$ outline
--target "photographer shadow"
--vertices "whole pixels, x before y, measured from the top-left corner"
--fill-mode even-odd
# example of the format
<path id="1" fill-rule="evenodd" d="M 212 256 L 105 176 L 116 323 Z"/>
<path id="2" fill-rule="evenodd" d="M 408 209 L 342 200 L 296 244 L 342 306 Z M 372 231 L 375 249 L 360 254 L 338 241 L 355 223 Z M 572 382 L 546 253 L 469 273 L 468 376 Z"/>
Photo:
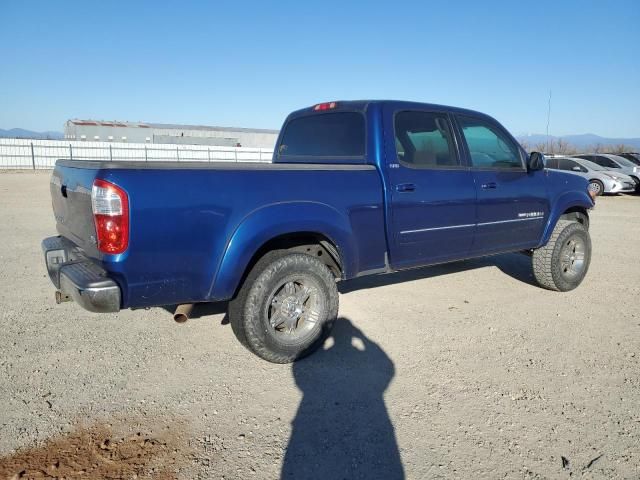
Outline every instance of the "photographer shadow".
<path id="1" fill-rule="evenodd" d="M 405 477 L 394 430 L 385 405 L 383 394 L 394 375 L 394 364 L 381 348 L 369 339 L 346 318 L 339 318 L 324 348 L 307 358 L 293 364 L 293 374 L 297 385 L 304 394 L 292 426 L 292 432 L 284 459 L 281 479 L 400 479 Z"/>

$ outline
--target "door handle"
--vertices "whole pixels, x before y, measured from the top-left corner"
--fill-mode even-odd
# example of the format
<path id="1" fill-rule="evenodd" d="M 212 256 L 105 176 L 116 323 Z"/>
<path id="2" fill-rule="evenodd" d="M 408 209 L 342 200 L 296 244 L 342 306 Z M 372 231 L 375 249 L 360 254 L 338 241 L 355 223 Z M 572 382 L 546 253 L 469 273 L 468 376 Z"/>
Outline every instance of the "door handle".
<path id="1" fill-rule="evenodd" d="M 410 183 L 406 183 L 404 184 L 400 184 L 396 185 L 396 190 L 399 192 L 411 192 L 415 191 L 416 187 L 415 184 Z"/>
<path id="2" fill-rule="evenodd" d="M 497 188 L 497 184 L 494 182 L 489 182 L 481 185 L 481 188 L 484 189 L 495 189 Z"/>

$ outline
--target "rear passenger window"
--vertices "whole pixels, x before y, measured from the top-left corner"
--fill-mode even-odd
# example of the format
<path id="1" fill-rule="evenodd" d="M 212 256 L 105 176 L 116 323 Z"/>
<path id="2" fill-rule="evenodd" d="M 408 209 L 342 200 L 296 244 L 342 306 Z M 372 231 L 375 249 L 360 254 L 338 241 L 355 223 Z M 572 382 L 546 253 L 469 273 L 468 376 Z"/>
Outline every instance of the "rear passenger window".
<path id="1" fill-rule="evenodd" d="M 306 116 L 293 119 L 286 126 L 278 151 L 280 157 L 308 156 L 313 157 L 363 157 L 365 152 L 365 124 L 364 117 L 361 113 L 353 112 L 337 112 Z"/>
<path id="2" fill-rule="evenodd" d="M 469 150 L 473 167 L 480 168 L 521 169 L 523 168 L 520 151 L 515 142 L 499 129 L 490 123 L 484 120 L 471 117 L 459 116 L 458 119 Z"/>
<path id="3" fill-rule="evenodd" d="M 574 171 L 587 172 L 587 169 L 581 166 L 576 162 L 572 160 L 566 159 L 559 159 L 559 168 L 563 170 L 570 171 Z"/>
<path id="4" fill-rule="evenodd" d="M 459 162 L 448 119 L 445 114 L 414 111 L 404 111 L 396 114 L 395 121 L 395 143 L 399 162 L 413 168 L 444 168 L 459 167 Z"/>

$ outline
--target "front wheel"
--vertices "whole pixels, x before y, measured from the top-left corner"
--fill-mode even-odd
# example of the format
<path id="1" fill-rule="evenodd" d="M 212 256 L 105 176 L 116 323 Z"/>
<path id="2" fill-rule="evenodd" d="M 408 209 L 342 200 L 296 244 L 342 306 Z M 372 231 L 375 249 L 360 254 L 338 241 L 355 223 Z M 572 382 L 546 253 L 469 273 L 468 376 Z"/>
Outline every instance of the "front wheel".
<path id="1" fill-rule="evenodd" d="M 327 266 L 314 257 L 305 254 L 276 251 L 269 253 L 259 260 L 246 279 L 236 297 L 229 303 L 229 319 L 235 335 L 246 348 L 263 359 L 275 363 L 289 363 L 310 354 L 320 346 L 330 333 L 338 311 L 338 293 L 335 278 Z"/>
<path id="2" fill-rule="evenodd" d="M 546 245 L 534 251 L 532 257 L 533 272 L 538 283 L 545 288 L 557 291 L 568 291 L 576 288 L 582 282 L 589 268 L 591 256 L 591 241 L 587 229 L 580 223 L 573 221 L 559 220 L 556 225 L 549 241 Z"/>
<path id="3" fill-rule="evenodd" d="M 594 194 L 594 196 L 599 196 L 603 194 L 604 192 L 604 186 L 602 182 L 596 179 L 592 179 L 594 180 L 590 180 L 588 186 L 588 190 Z"/>

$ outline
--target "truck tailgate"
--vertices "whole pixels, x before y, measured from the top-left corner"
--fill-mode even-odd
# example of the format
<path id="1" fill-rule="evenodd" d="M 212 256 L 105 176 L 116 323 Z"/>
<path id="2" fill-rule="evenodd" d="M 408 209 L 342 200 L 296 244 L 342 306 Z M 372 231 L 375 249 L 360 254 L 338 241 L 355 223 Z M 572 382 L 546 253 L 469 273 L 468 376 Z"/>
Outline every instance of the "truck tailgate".
<path id="1" fill-rule="evenodd" d="M 70 240 L 83 249 L 88 256 L 97 257 L 98 253 L 96 245 L 96 234 L 92 210 L 91 197 L 91 191 L 97 170 L 90 168 L 77 168 L 57 165 L 52 175 L 50 185 L 52 204 L 56 221 L 56 225 L 58 233 Z"/>

